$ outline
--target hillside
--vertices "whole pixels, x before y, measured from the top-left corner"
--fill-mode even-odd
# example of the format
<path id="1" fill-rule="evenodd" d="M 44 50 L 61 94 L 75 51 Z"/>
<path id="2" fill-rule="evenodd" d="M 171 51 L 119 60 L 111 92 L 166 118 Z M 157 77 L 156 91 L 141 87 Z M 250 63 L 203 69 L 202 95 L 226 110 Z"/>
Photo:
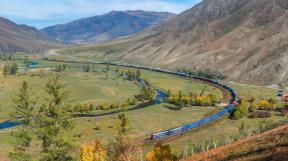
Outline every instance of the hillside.
<path id="1" fill-rule="evenodd" d="M 181 161 L 198 161 L 202 160 L 209 161 L 237 160 L 254 161 L 273 161 L 288 160 L 288 137 L 287 139 L 288 133 L 288 125 L 283 126 L 256 136 L 250 137 L 236 142 L 226 145 L 220 147 L 203 153 L 197 154 L 187 159 Z"/>
<path id="2" fill-rule="evenodd" d="M 112 40 L 124 36 L 130 35 L 141 31 L 151 26 L 161 22 L 165 21 L 170 18 L 175 16 L 174 14 L 165 12 L 149 12 L 138 10 L 136 11 L 113 11 L 103 15 L 80 19 L 66 24 L 57 25 L 49 27 L 42 29 L 42 31 L 52 38 L 56 39 L 63 42 L 68 43 L 82 44 L 97 43 Z"/>
<path id="3" fill-rule="evenodd" d="M 11 21 L 2 17 L 0 17 L 0 52 L 14 52 L 32 50 L 32 51 L 37 50 L 48 49 L 55 48 L 60 46 L 59 44 L 53 41 L 48 39 L 48 38 L 35 28 L 29 26 L 23 25 L 18 25 Z"/>
<path id="4" fill-rule="evenodd" d="M 285 0 L 204 0 L 199 4 L 164 23 L 137 35 L 131 37 L 108 43 L 94 46 L 82 47 L 74 49 L 79 54 L 76 56 L 85 56 L 91 58 L 100 58 L 106 60 L 144 64 L 154 66 L 160 66 L 166 68 L 175 69 L 184 67 L 196 71 L 202 70 L 207 68 L 227 75 L 229 79 L 256 84 L 271 84 L 288 78 L 288 70 L 287 66 L 288 60 L 288 2 Z"/>

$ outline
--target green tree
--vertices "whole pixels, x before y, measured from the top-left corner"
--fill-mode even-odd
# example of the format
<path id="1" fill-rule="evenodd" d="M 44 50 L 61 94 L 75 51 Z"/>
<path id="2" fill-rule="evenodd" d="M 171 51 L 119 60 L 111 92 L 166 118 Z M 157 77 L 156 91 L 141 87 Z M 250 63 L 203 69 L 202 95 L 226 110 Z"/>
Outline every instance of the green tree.
<path id="1" fill-rule="evenodd" d="M 141 77 L 141 70 L 139 69 L 137 69 L 136 73 L 136 77 L 139 78 Z"/>
<path id="2" fill-rule="evenodd" d="M 18 117 L 22 117 L 22 122 L 21 120 L 22 125 L 16 132 L 12 133 L 12 136 L 14 136 L 16 141 L 15 144 L 13 151 L 9 153 L 9 158 L 13 161 L 29 161 L 30 159 L 30 155 L 29 151 L 32 139 L 32 117 L 34 108 L 36 103 L 36 99 L 32 97 L 32 94 L 30 89 L 26 81 L 23 81 L 23 82 L 20 89 L 19 90 L 12 99 L 13 103 L 13 106 L 14 110 L 11 115 L 12 119 L 16 120 Z"/>
<path id="3" fill-rule="evenodd" d="M 69 109 L 68 110 L 69 106 L 64 103 L 64 101 L 68 95 L 67 91 L 63 91 L 64 85 L 60 81 L 60 76 L 57 74 L 53 74 L 49 79 L 45 90 L 49 96 L 45 98 L 45 102 L 41 107 L 38 113 L 37 121 L 38 125 L 37 134 L 42 144 L 42 152 L 41 161 L 68 161 L 73 159 L 68 152 L 71 147 L 71 144 L 68 139 L 69 133 L 73 127 L 71 115 L 68 113 Z"/>
<path id="4" fill-rule="evenodd" d="M 130 139 L 128 135 L 129 129 L 129 121 L 125 114 L 124 113 L 120 113 L 118 116 L 118 120 L 116 124 L 117 130 L 117 135 L 115 138 L 115 140 L 110 143 L 108 147 L 108 154 L 111 160 L 120 161 L 125 161 L 132 160 L 130 161 L 139 160 L 140 155 L 141 151 L 142 153 L 141 148 L 138 143 Z"/>
<path id="5" fill-rule="evenodd" d="M 29 66 L 30 61 L 27 55 L 26 55 L 23 60 L 23 64 L 27 67 Z"/>
<path id="6" fill-rule="evenodd" d="M 18 66 L 16 62 L 13 62 L 11 65 L 10 70 L 10 74 L 14 75 L 15 74 L 16 74 L 18 70 Z"/>

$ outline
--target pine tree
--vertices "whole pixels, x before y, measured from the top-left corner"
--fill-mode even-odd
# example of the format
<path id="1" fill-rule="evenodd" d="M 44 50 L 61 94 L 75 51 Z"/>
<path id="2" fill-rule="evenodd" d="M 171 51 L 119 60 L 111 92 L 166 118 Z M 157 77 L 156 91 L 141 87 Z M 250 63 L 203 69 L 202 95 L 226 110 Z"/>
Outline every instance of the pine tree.
<path id="1" fill-rule="evenodd" d="M 30 160 L 30 156 L 29 149 L 32 139 L 32 116 L 34 108 L 36 103 L 36 99 L 32 97 L 32 94 L 30 89 L 26 81 L 23 81 L 21 88 L 19 90 L 12 99 L 14 106 L 14 110 L 12 114 L 11 113 L 12 119 L 17 119 L 18 117 L 22 117 L 22 122 L 21 120 L 22 125 L 18 130 L 12 134 L 15 137 L 16 141 L 15 146 L 13 151 L 9 153 L 9 158 L 13 161 L 28 161 Z"/>
<path id="2" fill-rule="evenodd" d="M 23 62 L 26 67 L 30 67 L 29 66 L 30 61 L 27 55 L 24 57 L 24 58 Z"/>
<path id="3" fill-rule="evenodd" d="M 37 130 L 38 137 L 41 141 L 42 145 L 42 154 L 41 161 L 67 161 L 72 160 L 72 156 L 69 156 L 68 151 L 71 147 L 69 140 L 68 134 L 71 130 L 73 128 L 72 123 L 72 119 L 71 115 L 67 112 L 69 107 L 68 105 L 64 104 L 64 100 L 66 99 L 68 95 L 67 91 L 63 91 L 63 85 L 60 81 L 60 76 L 54 73 L 48 81 L 45 91 L 46 91 L 49 97 L 45 98 L 46 103 L 42 104 L 42 105 L 38 113 L 37 121 L 38 125 L 38 132 Z"/>
<path id="4" fill-rule="evenodd" d="M 116 136 L 114 141 L 109 144 L 108 153 L 109 156 L 111 160 L 120 161 L 134 161 L 139 160 L 141 152 L 142 152 L 140 145 L 136 142 L 131 140 L 128 135 L 129 127 L 129 123 L 128 119 L 124 113 L 122 113 L 118 115 L 118 121 L 116 125 L 117 129 L 117 136 Z"/>

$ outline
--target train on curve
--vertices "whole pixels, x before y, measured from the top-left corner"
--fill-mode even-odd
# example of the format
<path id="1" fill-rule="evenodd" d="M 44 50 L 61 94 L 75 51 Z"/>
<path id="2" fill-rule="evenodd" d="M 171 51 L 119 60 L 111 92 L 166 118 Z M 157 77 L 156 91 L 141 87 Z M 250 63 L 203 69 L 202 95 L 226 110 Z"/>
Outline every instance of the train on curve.
<path id="1" fill-rule="evenodd" d="M 139 65 L 125 64 L 114 63 L 102 62 L 89 61 L 85 62 L 80 62 L 82 63 L 107 65 L 108 64 L 113 66 L 117 66 L 147 70 L 164 73 L 178 76 L 186 78 L 190 78 L 211 83 L 215 85 L 223 88 L 228 91 L 231 95 L 231 100 L 228 106 L 224 108 L 224 109 L 217 113 L 202 119 L 186 125 L 167 130 L 166 130 L 151 134 L 151 139 L 153 140 L 157 140 L 165 138 L 187 132 L 191 130 L 195 129 L 204 125 L 212 122 L 231 112 L 236 106 L 238 102 L 238 99 L 236 91 L 231 87 L 230 86 L 219 81 L 214 79 L 207 78 L 186 74 L 188 73 L 178 72 L 173 72 L 171 71 L 158 68 L 152 68 L 140 66 Z M 46 59 L 46 60 L 53 61 L 71 63 L 81 63 L 79 62 L 73 61 L 69 61 L 53 60 Z"/>

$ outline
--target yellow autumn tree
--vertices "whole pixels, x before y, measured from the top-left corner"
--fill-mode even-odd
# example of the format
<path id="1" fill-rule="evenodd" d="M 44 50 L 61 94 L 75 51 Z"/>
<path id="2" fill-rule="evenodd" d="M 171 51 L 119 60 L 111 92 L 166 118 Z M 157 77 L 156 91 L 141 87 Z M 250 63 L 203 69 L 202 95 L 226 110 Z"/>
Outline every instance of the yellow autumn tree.
<path id="1" fill-rule="evenodd" d="M 160 143 L 159 143 L 154 146 L 154 150 L 150 152 L 146 155 L 146 160 L 149 161 L 176 161 L 177 159 L 177 157 L 171 153 L 171 150 L 169 145 L 163 145 Z"/>
<path id="2" fill-rule="evenodd" d="M 92 152 L 91 147 L 90 145 L 83 145 L 81 148 L 81 152 L 80 161 L 93 161 L 93 156 Z"/>
<path id="3" fill-rule="evenodd" d="M 271 103 L 267 100 L 261 100 L 258 105 L 260 109 L 267 110 L 273 109 L 273 107 Z"/>
<path id="4" fill-rule="evenodd" d="M 106 155 L 106 151 L 104 150 L 103 146 L 99 140 L 97 140 L 91 145 L 83 145 L 81 149 L 81 156 L 80 160 L 83 161 L 105 161 L 106 159 L 105 160 Z"/>

